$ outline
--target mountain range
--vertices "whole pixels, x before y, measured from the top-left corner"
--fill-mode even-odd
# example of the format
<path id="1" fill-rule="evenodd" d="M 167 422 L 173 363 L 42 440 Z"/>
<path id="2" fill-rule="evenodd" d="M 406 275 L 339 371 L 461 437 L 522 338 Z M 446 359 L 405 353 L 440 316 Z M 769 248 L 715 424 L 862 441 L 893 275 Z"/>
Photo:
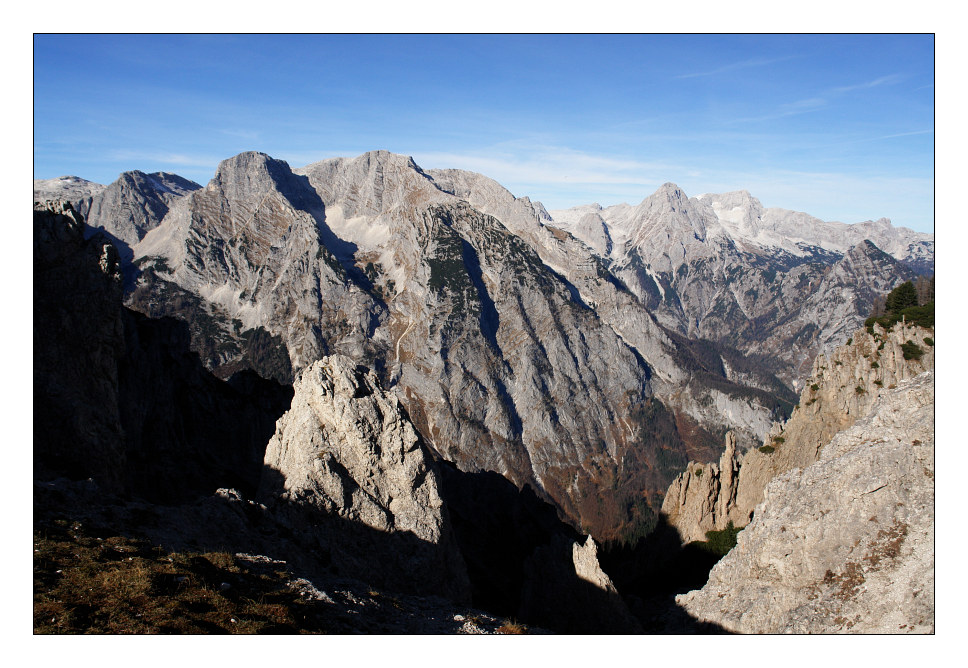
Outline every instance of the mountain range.
<path id="1" fill-rule="evenodd" d="M 492 471 L 553 504 L 564 519 L 601 541 L 631 541 L 653 528 L 667 487 L 690 461 L 712 461 L 719 456 L 726 431 L 732 431 L 741 452 L 762 442 L 774 421 L 788 418 L 816 354 L 842 344 L 870 312 L 874 299 L 904 280 L 933 271 L 933 238 L 881 221 L 851 225 L 824 223 L 805 214 L 766 208 L 746 192 L 691 197 L 667 183 L 637 205 L 587 206 L 552 212 L 526 197 L 515 197 L 491 178 L 460 170 L 422 170 L 411 158 L 377 150 L 357 157 L 324 160 L 296 169 L 263 153 L 248 152 L 226 159 L 205 187 L 169 173 L 126 172 L 107 187 L 71 177 L 35 182 L 35 200 L 65 199 L 86 218 L 88 236 L 103 231 L 117 249 L 127 307 L 153 318 L 171 316 L 188 324 L 192 348 L 215 375 L 226 379 L 244 368 L 288 386 L 318 359 L 339 354 L 370 369 L 401 404 L 434 455 L 466 472 Z"/>

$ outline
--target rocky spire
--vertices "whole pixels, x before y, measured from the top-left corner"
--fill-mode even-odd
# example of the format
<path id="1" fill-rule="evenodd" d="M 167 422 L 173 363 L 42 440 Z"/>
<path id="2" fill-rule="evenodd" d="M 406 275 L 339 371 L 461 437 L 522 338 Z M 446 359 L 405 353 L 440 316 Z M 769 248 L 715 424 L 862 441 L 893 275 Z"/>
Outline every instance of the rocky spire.
<path id="1" fill-rule="evenodd" d="M 468 587 L 464 566 L 452 534 L 449 517 L 440 493 L 437 470 L 421 439 L 396 397 L 383 391 L 373 371 L 357 365 L 348 357 L 333 355 L 314 362 L 297 380 L 291 409 L 278 421 L 276 432 L 266 448 L 265 469 L 258 495 L 279 518 L 287 517 L 343 573 L 352 574 L 400 591 L 436 591 L 458 600 L 467 596 Z"/>

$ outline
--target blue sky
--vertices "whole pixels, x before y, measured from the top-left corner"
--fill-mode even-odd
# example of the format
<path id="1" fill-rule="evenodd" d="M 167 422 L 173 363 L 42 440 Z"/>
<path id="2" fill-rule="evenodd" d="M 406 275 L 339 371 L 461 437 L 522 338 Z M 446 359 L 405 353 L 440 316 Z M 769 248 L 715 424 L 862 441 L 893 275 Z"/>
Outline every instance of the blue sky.
<path id="1" fill-rule="evenodd" d="M 34 179 L 70 174 L 108 184 L 124 170 L 172 171 L 205 185 L 219 161 L 245 150 L 260 150 L 298 167 L 321 159 L 383 149 L 412 156 L 423 168 L 468 168 L 496 179 L 517 196 L 527 195 L 553 209 L 585 203 L 637 203 L 666 181 L 677 182 L 689 195 L 747 189 L 765 204 L 804 211 L 824 219 L 851 222 L 888 217 L 897 225 L 934 231 L 934 38 L 929 35 L 783 35 L 437 36 L 429 35 L 211 36 L 35 35 L 34 40 Z"/>

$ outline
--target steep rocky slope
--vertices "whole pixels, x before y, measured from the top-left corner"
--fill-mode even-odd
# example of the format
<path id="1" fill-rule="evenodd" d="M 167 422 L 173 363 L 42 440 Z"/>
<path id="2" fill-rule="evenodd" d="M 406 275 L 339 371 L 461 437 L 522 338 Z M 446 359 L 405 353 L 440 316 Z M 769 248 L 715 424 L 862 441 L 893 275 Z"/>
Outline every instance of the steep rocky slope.
<path id="1" fill-rule="evenodd" d="M 240 362 L 246 332 L 261 331 L 276 360 L 284 350 L 294 374 L 325 354 L 340 353 L 372 368 L 400 398 L 431 448 L 466 471 L 493 470 L 552 499 L 565 515 L 605 540 L 647 528 L 667 482 L 689 457 L 715 452 L 721 429 L 732 426 L 746 445 L 760 439 L 783 406 L 773 393 L 731 382 L 718 359 L 707 361 L 668 332 L 571 236 L 543 225 L 543 209 L 476 175 L 460 172 L 427 174 L 406 157 L 375 151 L 353 159 L 327 160 L 296 170 L 263 154 L 245 153 L 223 162 L 211 184 L 176 201 L 165 219 L 135 247 L 141 277 L 128 302 L 154 315 L 168 314 L 195 319 L 194 341 L 212 368 L 235 368 Z"/>
<path id="2" fill-rule="evenodd" d="M 469 598 L 469 585 L 440 491 L 437 473 L 429 454 L 396 398 L 380 391 L 374 372 L 357 366 L 348 358 L 336 355 L 323 358 L 306 369 L 296 384 L 292 407 L 277 423 L 276 432 L 267 445 L 259 496 L 275 516 L 285 518 L 306 541 L 316 540 L 321 559 L 357 573 L 369 573 L 375 584 L 385 586 L 388 581 L 398 590 L 436 592 L 458 601 Z M 375 549 L 374 543 L 383 543 L 383 549 Z M 385 548 L 396 541 L 396 549 Z"/>
<path id="3" fill-rule="evenodd" d="M 896 388 L 885 391 L 874 402 L 868 415 L 826 443 L 817 462 L 782 474 L 771 481 L 751 523 L 739 535 L 737 546 L 713 568 L 707 586 L 676 598 L 689 614 L 738 633 L 934 633 L 934 373 L 927 372 L 898 382 Z"/>
<path id="4" fill-rule="evenodd" d="M 827 355 L 818 355 L 796 408 L 787 422 L 775 424 L 763 447 L 750 450 L 740 458 L 727 439 L 727 448 L 718 464 L 690 463 L 667 490 L 661 510 L 681 534 L 683 541 L 703 540 L 706 531 L 724 529 L 731 520 L 735 526 L 745 526 L 751 519 L 768 483 L 781 473 L 813 464 L 833 436 L 868 415 L 880 396 L 888 393 L 902 381 L 934 368 L 933 330 L 899 322 L 889 332 L 874 324 L 873 334 L 864 329 L 855 332 L 848 343 Z M 917 359 L 905 354 L 904 345 L 916 344 L 922 353 Z"/>
<path id="5" fill-rule="evenodd" d="M 598 563 L 594 541 L 559 521 L 554 508 L 496 474 L 466 473 L 434 459 L 396 396 L 385 391 L 375 373 L 340 355 L 327 356 L 304 370 L 293 392 L 245 372 L 223 382 L 208 373 L 188 350 L 187 329 L 176 321 L 155 321 L 122 308 L 117 256 L 101 236 L 85 240 L 83 220 L 67 204 L 42 205 L 35 214 L 35 406 L 35 521 L 39 531 L 92 528 L 102 537 L 138 537 L 170 550 L 235 552 L 242 561 L 282 565 L 301 576 L 289 583 L 331 616 L 328 606 L 348 609 L 337 613 L 338 630 L 455 631 L 497 627 L 492 617 L 454 609 L 471 598 L 510 617 L 568 632 L 629 632 L 639 628 Z M 453 602 L 384 598 L 382 591 L 414 596 L 442 596 Z M 292 404 L 271 431 L 272 419 L 281 414 L 280 395 Z M 386 614 L 390 599 L 403 614 Z M 63 324 L 73 326 L 73 336 L 63 336 Z M 101 614 L 86 604 L 84 615 Z M 62 421 L 46 419 L 57 411 Z"/>

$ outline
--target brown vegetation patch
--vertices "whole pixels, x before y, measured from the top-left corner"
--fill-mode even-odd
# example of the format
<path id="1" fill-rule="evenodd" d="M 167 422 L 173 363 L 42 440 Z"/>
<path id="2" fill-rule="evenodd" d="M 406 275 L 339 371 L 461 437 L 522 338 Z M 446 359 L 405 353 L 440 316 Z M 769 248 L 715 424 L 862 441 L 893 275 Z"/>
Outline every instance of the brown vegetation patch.
<path id="1" fill-rule="evenodd" d="M 857 562 L 848 562 L 843 573 L 839 574 L 835 574 L 830 570 L 827 571 L 823 580 L 824 585 L 835 586 L 839 584 L 839 588 L 832 595 L 842 601 L 846 601 L 851 598 L 859 592 L 861 586 L 865 581 L 864 569 Z"/>
<path id="2" fill-rule="evenodd" d="M 868 565 L 871 570 L 878 570 L 883 559 L 896 559 L 900 554 L 901 547 L 908 533 L 908 525 L 896 519 L 891 527 L 879 531 L 871 547 L 871 552 L 863 559 Z"/>
<path id="3" fill-rule="evenodd" d="M 257 572 L 231 554 L 220 552 L 199 554 L 169 553 L 144 541 L 118 536 L 99 537 L 77 522 L 57 520 L 34 532 L 34 632 L 38 634 L 113 634 L 212 633 L 216 634 L 315 633 L 326 631 L 315 610 L 288 586 L 289 575 L 284 569 L 277 572 Z"/>

